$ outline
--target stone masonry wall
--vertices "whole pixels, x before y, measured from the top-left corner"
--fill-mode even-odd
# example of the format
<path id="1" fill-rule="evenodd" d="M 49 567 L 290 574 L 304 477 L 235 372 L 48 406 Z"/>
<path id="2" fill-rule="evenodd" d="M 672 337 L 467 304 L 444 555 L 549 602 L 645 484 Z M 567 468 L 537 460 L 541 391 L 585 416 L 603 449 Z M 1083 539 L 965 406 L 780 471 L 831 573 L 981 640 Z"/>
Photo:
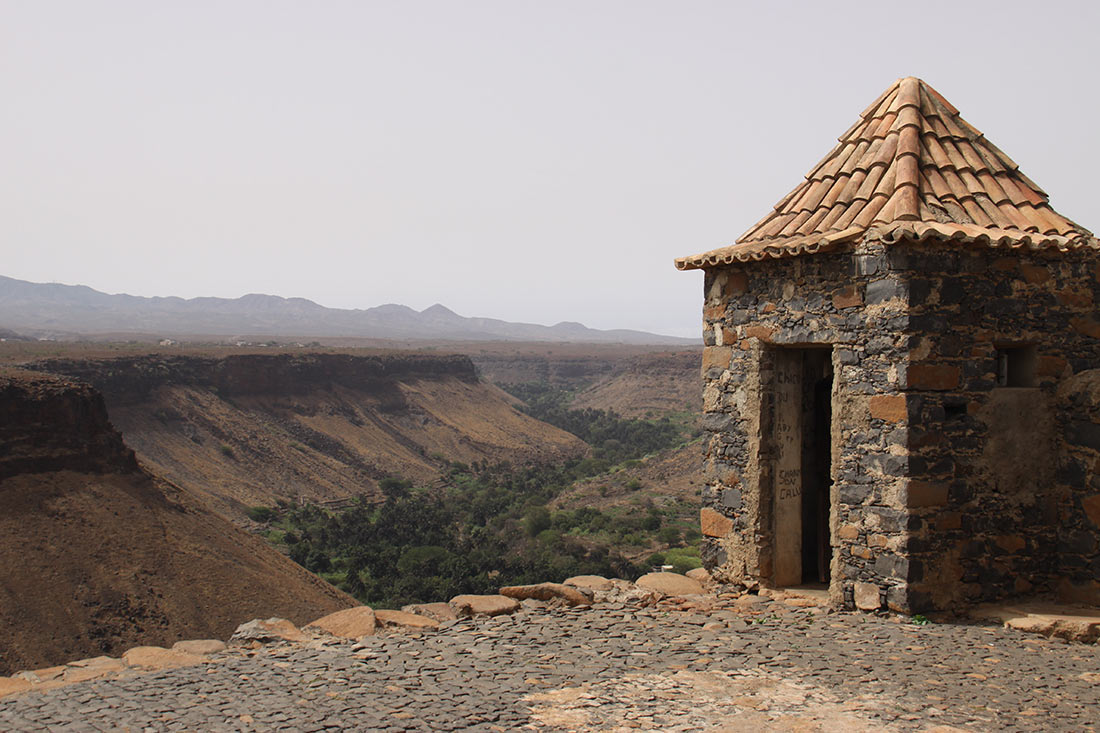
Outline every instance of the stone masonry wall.
<path id="1" fill-rule="evenodd" d="M 1100 376 L 1070 378 L 1100 365 L 1100 322 L 1094 315 L 1100 274 L 1094 252 L 1039 253 L 908 243 L 888 246 L 867 240 L 850 251 L 716 268 L 706 272 L 704 319 L 704 426 L 711 434 L 705 448 L 704 563 L 723 581 L 749 585 L 774 583 L 775 355 L 788 346 L 832 346 L 832 599 L 836 605 L 914 612 L 1051 589 L 1077 598 L 1100 600 Z M 1033 349 L 1034 387 L 1005 387 L 997 385 L 997 353 L 1006 347 Z"/>
<path id="2" fill-rule="evenodd" d="M 766 261 L 706 271 L 704 321 L 704 427 L 712 433 L 706 442 L 704 507 L 701 513 L 704 563 L 724 582 L 772 585 L 772 526 L 775 450 L 771 435 L 774 349 L 797 345 L 831 345 L 833 372 L 831 533 L 834 539 L 831 594 L 836 605 L 853 606 L 857 587 L 884 597 L 903 599 L 908 569 L 904 551 L 907 539 L 904 485 L 908 436 L 902 386 L 907 349 L 905 290 L 897 273 L 891 271 L 881 245 L 869 244 L 854 251 Z"/>
<path id="3" fill-rule="evenodd" d="M 1069 447 L 1073 443 L 1087 450 L 1100 448 L 1100 426 L 1078 405 L 1055 399 L 1059 385 L 1074 374 L 1100 365 L 1100 328 L 1093 316 L 1098 290 L 1095 253 L 1036 253 L 941 245 L 894 245 L 892 264 L 905 274 L 909 289 L 911 346 L 906 382 L 910 423 L 908 504 L 914 514 L 910 520 L 910 603 L 916 608 L 944 608 L 1085 583 L 1100 577 L 1097 525 L 1087 519 L 1083 506 L 1097 491 L 1093 456 Z M 1034 387 L 997 386 L 997 349 L 1027 345 L 1034 349 Z"/>

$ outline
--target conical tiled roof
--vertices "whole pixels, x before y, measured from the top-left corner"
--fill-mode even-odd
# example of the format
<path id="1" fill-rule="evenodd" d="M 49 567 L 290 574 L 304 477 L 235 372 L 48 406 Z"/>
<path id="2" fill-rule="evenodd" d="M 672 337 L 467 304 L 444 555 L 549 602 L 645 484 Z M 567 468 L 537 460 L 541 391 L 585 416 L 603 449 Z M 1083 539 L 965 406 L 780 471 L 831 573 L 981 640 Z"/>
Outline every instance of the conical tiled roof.
<path id="1" fill-rule="evenodd" d="M 678 269 L 695 269 L 735 262 L 813 253 L 867 234 L 888 241 L 932 238 L 984 243 L 993 246 L 1066 249 L 1099 245 L 1090 232 L 1052 210 L 1045 192 L 1020 171 L 1018 165 L 958 115 L 958 110 L 921 79 L 909 77 L 898 80 L 867 108 L 828 155 L 810 171 L 805 180 L 731 246 L 676 260 Z"/>

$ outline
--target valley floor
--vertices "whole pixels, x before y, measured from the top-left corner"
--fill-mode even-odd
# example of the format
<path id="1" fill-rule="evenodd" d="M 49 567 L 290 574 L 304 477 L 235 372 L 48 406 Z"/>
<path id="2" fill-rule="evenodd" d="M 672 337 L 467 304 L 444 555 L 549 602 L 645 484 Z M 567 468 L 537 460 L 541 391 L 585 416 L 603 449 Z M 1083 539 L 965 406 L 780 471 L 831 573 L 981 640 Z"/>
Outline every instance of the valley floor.
<path id="1" fill-rule="evenodd" d="M 1100 646 L 1066 643 L 996 627 L 955 624 L 916 625 L 855 613 L 836 613 L 756 596 L 712 597 L 689 603 L 669 599 L 652 608 L 610 602 L 573 609 L 555 609 L 527 601 L 517 615 L 453 621 L 437 632 L 371 636 L 356 643 L 337 639 L 224 651 L 203 665 L 16 695 L 0 701 L 0 730 L 221 730 L 552 731 L 702 730 L 725 731 L 921 731 L 943 733 L 960 730 L 1079 731 L 1100 729 L 1100 705 L 1094 692 L 1100 679 Z"/>

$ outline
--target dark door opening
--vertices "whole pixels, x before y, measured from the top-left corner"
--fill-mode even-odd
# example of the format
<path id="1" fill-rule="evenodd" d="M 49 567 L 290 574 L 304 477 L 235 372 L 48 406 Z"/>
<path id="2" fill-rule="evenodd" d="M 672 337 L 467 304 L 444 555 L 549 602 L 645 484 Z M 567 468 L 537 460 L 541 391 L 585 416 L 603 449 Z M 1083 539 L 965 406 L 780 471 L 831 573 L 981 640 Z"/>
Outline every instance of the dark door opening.
<path id="1" fill-rule="evenodd" d="M 775 355 L 773 434 L 775 453 L 773 496 L 775 585 L 782 586 L 829 584 L 831 568 L 830 498 L 832 481 L 831 476 L 831 407 L 833 380 L 831 348 L 778 349 Z"/>
<path id="2" fill-rule="evenodd" d="M 802 481 L 802 584 L 828 584 L 830 579 L 831 549 L 829 526 L 831 479 L 831 421 L 832 375 L 831 362 L 828 351 L 807 351 L 804 358 L 804 419 Z"/>

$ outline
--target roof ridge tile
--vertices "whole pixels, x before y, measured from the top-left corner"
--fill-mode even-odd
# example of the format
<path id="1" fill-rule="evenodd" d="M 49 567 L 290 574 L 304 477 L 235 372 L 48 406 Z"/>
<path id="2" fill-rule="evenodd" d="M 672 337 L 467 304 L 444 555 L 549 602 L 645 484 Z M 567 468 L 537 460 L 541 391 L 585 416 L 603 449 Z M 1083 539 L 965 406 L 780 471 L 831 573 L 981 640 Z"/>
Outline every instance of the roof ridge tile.
<path id="1" fill-rule="evenodd" d="M 865 118 L 871 116 L 876 109 L 891 95 L 896 93 L 898 87 L 902 80 L 898 79 L 884 91 L 869 105 L 861 112 L 860 117 Z"/>

